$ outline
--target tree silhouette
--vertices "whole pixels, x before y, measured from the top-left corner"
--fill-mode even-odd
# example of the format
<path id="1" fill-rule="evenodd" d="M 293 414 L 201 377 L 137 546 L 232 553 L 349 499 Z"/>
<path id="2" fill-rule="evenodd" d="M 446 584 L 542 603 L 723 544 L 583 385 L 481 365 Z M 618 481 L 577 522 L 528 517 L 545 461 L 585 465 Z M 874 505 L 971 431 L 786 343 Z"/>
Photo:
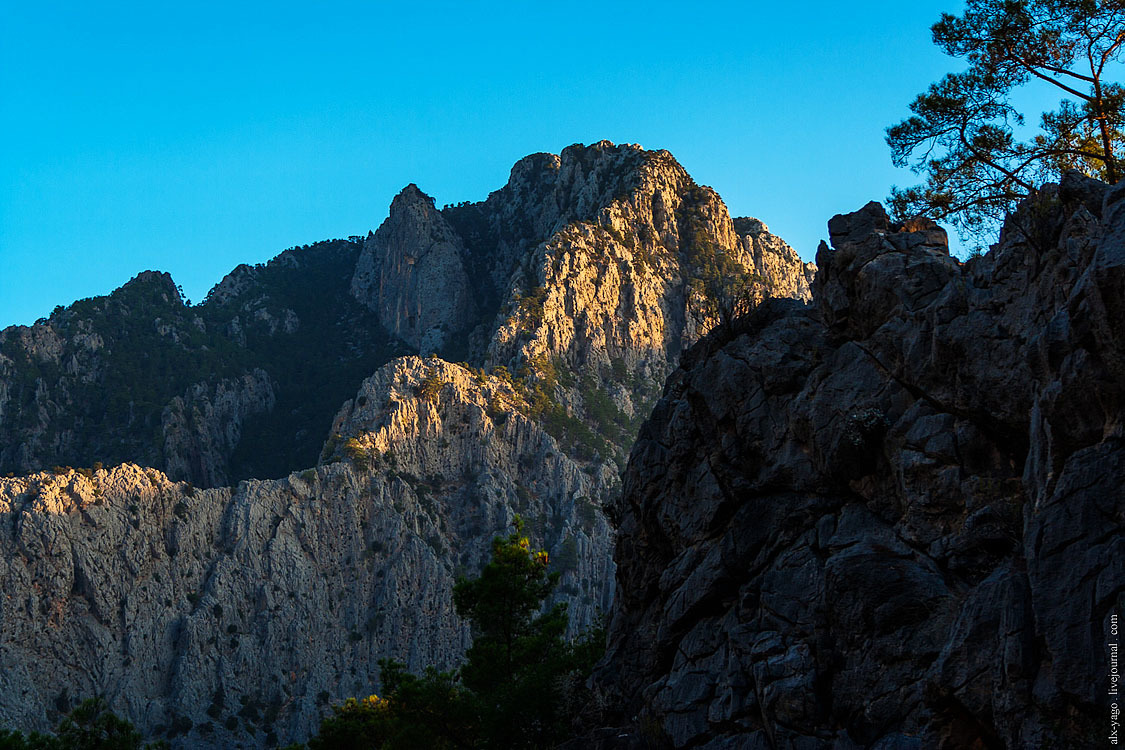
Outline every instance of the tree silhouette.
<path id="1" fill-rule="evenodd" d="M 1112 182 L 1120 179 L 1125 117 L 1125 89 L 1114 80 L 1125 41 L 1125 4 L 1118 0 L 969 0 L 962 16 L 946 14 L 932 28 L 934 42 L 948 54 L 968 60 L 968 70 L 947 75 L 914 100 L 911 117 L 887 129 L 887 139 L 895 166 L 908 166 L 926 179 L 921 185 L 903 189 L 893 188 L 889 201 L 898 220 L 919 216 L 952 222 L 963 238 L 981 241 L 988 238 L 1016 202 L 1035 193 L 1039 185 L 1071 169 Z M 1032 82 L 1053 88 L 1063 96 L 1058 109 L 1040 115 L 1041 131 L 1029 140 L 1019 140 L 1013 128 L 1025 121 L 1009 100 L 1012 90 Z"/>

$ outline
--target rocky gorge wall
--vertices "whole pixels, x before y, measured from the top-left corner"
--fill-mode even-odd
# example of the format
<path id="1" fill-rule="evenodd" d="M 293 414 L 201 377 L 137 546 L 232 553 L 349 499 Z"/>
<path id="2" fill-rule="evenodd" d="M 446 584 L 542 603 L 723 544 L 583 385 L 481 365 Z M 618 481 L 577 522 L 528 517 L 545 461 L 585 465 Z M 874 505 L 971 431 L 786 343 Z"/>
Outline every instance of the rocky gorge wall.
<path id="1" fill-rule="evenodd" d="M 807 298 L 813 269 L 755 219 L 732 220 L 717 193 L 696 183 L 668 152 L 602 143 L 527 157 L 514 166 L 508 183 L 483 201 L 442 208 L 412 184 L 393 200 L 386 221 L 367 237 L 294 248 L 265 265 L 237 267 L 198 306 L 185 306 L 169 276 L 146 272 L 109 297 L 81 301 L 36 324 L 0 331 L 0 457 L 24 475 L 0 479 L 0 726 L 47 730 L 77 699 L 98 693 L 146 733 L 184 747 L 261 747 L 306 738 L 333 700 L 379 690 L 377 659 L 396 655 L 413 668 L 456 665 L 469 641 L 449 601 L 455 576 L 479 570 L 493 536 L 505 533 L 517 513 L 562 577 L 557 597 L 569 603 L 573 632 L 590 625 L 609 607 L 614 588 L 613 538 L 601 507 L 620 492 L 619 472 L 634 438 L 682 351 L 713 325 L 700 284 L 716 264 L 752 279 L 755 302 L 775 293 Z M 118 463 L 113 468 L 34 470 L 55 463 Z"/>
<path id="2" fill-rule="evenodd" d="M 686 353 L 631 453 L 617 518 L 617 590 L 599 686 L 622 728 L 587 737 L 586 746 L 641 747 L 662 741 L 679 748 L 946 748 L 1095 747 L 1109 735 L 1109 618 L 1121 615 L 1125 585 L 1125 324 L 1125 184 L 1110 188 L 1072 173 L 1009 218 L 996 248 L 963 264 L 949 256 L 943 231 L 925 222 L 894 226 L 877 203 L 828 223 L 833 247 L 821 246 L 811 306 L 771 299 L 731 330 L 714 333 Z"/>
<path id="3" fill-rule="evenodd" d="M 517 411 L 493 412 L 489 403 L 516 397 L 509 384 L 442 362 L 405 359 L 371 377 L 339 419 L 338 427 L 365 437 L 353 456 L 272 481 L 247 480 L 232 488 L 197 490 L 150 469 L 128 464 L 92 472 L 43 473 L 0 482 L 0 725 L 46 729 L 83 696 L 103 695 L 146 734 L 191 747 L 262 747 L 309 736 L 331 699 L 372 692 L 378 684 L 379 658 L 397 657 L 418 673 L 428 665 L 451 669 L 471 641 L 451 602 L 453 581 L 483 567 L 491 537 L 505 533 L 517 511 L 562 575 L 558 597 L 570 603 L 573 631 L 590 626 L 612 599 L 611 533 L 596 501 L 618 477 L 581 468 L 563 454 L 555 440 Z M 436 394 L 419 396 L 420 372 L 443 380 Z"/>

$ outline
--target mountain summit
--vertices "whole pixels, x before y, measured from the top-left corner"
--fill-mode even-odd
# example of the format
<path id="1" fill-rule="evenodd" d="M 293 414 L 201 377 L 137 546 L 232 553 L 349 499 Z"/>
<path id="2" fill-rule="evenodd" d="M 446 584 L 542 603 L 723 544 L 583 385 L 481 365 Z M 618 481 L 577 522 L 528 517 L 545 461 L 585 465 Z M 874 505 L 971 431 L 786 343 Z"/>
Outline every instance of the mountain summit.
<path id="1" fill-rule="evenodd" d="M 589 369 L 601 384 L 610 384 L 603 371 L 615 362 L 656 390 L 681 348 L 700 334 L 690 315 L 689 283 L 715 249 L 732 255 L 775 293 L 806 298 L 812 269 L 755 221 L 732 222 L 717 194 L 695 183 L 669 153 L 602 142 L 524 158 L 513 167 L 508 183 L 484 201 L 435 209 L 432 199 L 411 184 L 393 200 L 389 216 L 375 234 L 290 249 L 264 265 L 237 267 L 196 306 L 186 307 L 168 274 L 145 272 L 109 296 L 79 301 L 30 327 L 16 326 L 0 331 L 0 472 L 26 473 L 56 466 L 137 461 L 199 486 L 212 487 L 251 477 L 274 477 L 315 464 L 335 411 L 366 376 L 396 355 L 433 353 L 487 368 L 503 365 L 514 371 L 537 355 L 560 356 L 570 368 Z M 619 386 L 614 397 L 621 405 L 633 399 Z"/>

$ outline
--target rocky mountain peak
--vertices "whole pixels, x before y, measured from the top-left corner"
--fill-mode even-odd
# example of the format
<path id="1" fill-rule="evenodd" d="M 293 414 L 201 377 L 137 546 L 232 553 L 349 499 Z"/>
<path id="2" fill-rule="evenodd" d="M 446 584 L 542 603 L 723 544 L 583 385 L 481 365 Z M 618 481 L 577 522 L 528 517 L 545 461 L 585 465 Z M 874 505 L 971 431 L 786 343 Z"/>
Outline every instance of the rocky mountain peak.
<path id="1" fill-rule="evenodd" d="M 469 637 L 449 600 L 452 581 L 482 565 L 492 536 L 504 533 L 519 513 L 533 543 L 548 551 L 575 629 L 592 624 L 613 596 L 612 538 L 601 504 L 620 493 L 620 466 L 680 354 L 717 322 L 709 303 L 718 272 L 753 281 L 754 301 L 784 291 L 774 278 L 803 276 L 807 269 L 783 242 L 764 231 L 740 236 L 716 191 L 697 185 L 669 153 L 601 142 L 528 157 L 514 166 L 507 184 L 482 201 L 442 208 L 413 183 L 399 192 L 376 232 L 289 249 L 267 263 L 237 267 L 199 306 L 185 307 L 163 292 L 118 305 L 112 297 L 82 301 L 52 322 L 0 338 L 0 461 L 24 473 L 58 464 L 51 472 L 0 480 L 0 549 L 29 549 L 28 555 L 0 556 L 0 600 L 23 604 L 0 608 L 0 719 L 39 729 L 55 722 L 63 686 L 106 696 L 145 731 L 191 747 L 257 746 L 307 737 L 331 698 L 378 691 L 378 658 L 396 656 L 415 668 L 456 665 Z M 43 612 L 55 613 L 56 629 L 30 636 Z M 133 461 L 158 470 L 96 468 Z M 58 501 L 49 513 L 32 499 L 43 493 Z M 73 642 L 98 644 L 76 657 Z M 5 513 L 30 519 L 3 524 Z"/>
<path id="2" fill-rule="evenodd" d="M 752 217 L 732 217 L 732 221 L 736 232 L 740 235 L 747 235 L 756 236 L 769 231 L 767 225 L 759 219 Z"/>
<path id="3" fill-rule="evenodd" d="M 246 264 L 240 264 L 228 273 L 208 292 L 207 301 L 220 305 L 225 304 L 235 299 L 250 289 L 255 282 L 256 278 L 254 268 Z"/>
<path id="4" fill-rule="evenodd" d="M 389 212 L 392 217 L 403 211 L 418 210 L 424 213 L 425 207 L 434 208 L 434 199 L 426 194 L 414 183 L 410 183 L 395 196 L 392 201 Z"/>
<path id="5" fill-rule="evenodd" d="M 698 313 L 701 276 L 718 252 L 761 279 L 767 293 L 805 297 L 809 270 L 783 242 L 764 231 L 740 236 L 718 194 L 694 182 L 668 152 L 603 142 L 571 145 L 558 154 L 533 154 L 514 164 L 508 182 L 484 201 L 437 208 L 415 183 L 398 193 L 378 230 L 366 236 L 288 249 L 266 264 L 240 265 L 215 286 L 203 304 L 185 308 L 169 275 L 146 271 L 110 297 L 79 302 L 56 321 L 18 335 L 0 333 L 0 395 L 0 434 L 11 436 L 0 449 L 0 467 L 26 471 L 47 466 L 133 459 L 156 465 L 177 477 L 208 485 L 248 476 L 276 476 L 314 461 L 334 411 L 366 375 L 397 353 L 436 354 L 488 368 L 502 366 L 533 380 L 548 375 L 542 364 L 551 362 L 591 379 L 583 387 L 563 385 L 555 396 L 571 416 L 584 420 L 598 412 L 603 427 L 613 433 L 638 420 L 680 351 L 711 324 Z M 122 380 L 168 372 L 131 395 L 118 387 Z M 606 388 L 614 409 L 604 409 L 589 391 Z M 311 369 L 289 366 L 313 352 Z M 291 429 L 285 415 L 301 414 Z"/>
<path id="6" fill-rule="evenodd" d="M 153 285 L 173 290 L 175 289 L 175 284 L 170 274 L 166 272 L 151 270 L 147 270 L 139 273 L 134 277 L 125 283 L 121 288 L 126 289 L 138 286 L 144 286 Z"/>
<path id="7" fill-rule="evenodd" d="M 169 273 L 151 270 L 147 270 L 139 273 L 112 294 L 122 300 L 142 297 L 167 304 L 182 305 L 183 301 L 177 285 Z"/>
<path id="8" fill-rule="evenodd" d="M 560 155 L 551 153 L 540 152 L 526 156 L 518 160 L 511 168 L 506 186 L 517 186 L 544 183 L 553 183 L 562 162 Z"/>
<path id="9" fill-rule="evenodd" d="M 365 243 L 356 265 L 351 284 L 351 294 L 359 301 L 378 314 L 387 332 L 404 341 L 418 352 L 440 352 L 473 320 L 474 306 L 469 279 L 464 267 L 465 249 L 462 240 L 434 206 L 434 201 L 411 183 L 399 193 L 392 202 L 388 218 Z"/>
<path id="10" fill-rule="evenodd" d="M 592 220 L 615 201 L 626 197 L 647 180 L 661 179 L 681 187 L 690 183 L 690 177 L 667 151 L 646 151 L 636 144 L 616 145 L 606 140 L 590 145 L 574 144 L 563 149 L 560 154 L 534 154 L 521 160 L 513 167 L 508 183 L 489 197 L 490 210 L 506 218 L 521 212 L 530 222 L 533 233 L 544 239 L 571 222 Z M 664 178 L 654 178 L 655 173 L 664 173 Z"/>

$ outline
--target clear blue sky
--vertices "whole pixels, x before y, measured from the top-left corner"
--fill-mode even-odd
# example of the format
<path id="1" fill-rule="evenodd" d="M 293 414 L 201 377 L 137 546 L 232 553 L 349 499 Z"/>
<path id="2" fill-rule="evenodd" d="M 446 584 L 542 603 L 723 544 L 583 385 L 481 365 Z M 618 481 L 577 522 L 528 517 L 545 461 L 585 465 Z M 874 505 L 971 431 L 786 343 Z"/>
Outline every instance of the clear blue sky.
<path id="1" fill-rule="evenodd" d="M 779 3 L 419 3 L 56 3 L 46 1 L 0 3 L 0 326 L 28 323 L 77 298 L 107 293 L 144 269 L 168 270 L 195 301 L 236 264 L 261 262 L 296 244 L 366 232 L 379 226 L 395 193 L 411 181 L 442 203 L 482 199 L 505 183 L 511 164 L 525 154 L 605 139 L 670 150 L 698 181 L 718 189 L 734 215 L 756 215 L 810 260 L 831 216 L 885 197 L 891 184 L 911 184 L 912 174 L 892 168 L 882 135 L 926 85 L 957 66 L 933 47 L 928 30 L 943 9 L 959 13 L 961 2 Z"/>

